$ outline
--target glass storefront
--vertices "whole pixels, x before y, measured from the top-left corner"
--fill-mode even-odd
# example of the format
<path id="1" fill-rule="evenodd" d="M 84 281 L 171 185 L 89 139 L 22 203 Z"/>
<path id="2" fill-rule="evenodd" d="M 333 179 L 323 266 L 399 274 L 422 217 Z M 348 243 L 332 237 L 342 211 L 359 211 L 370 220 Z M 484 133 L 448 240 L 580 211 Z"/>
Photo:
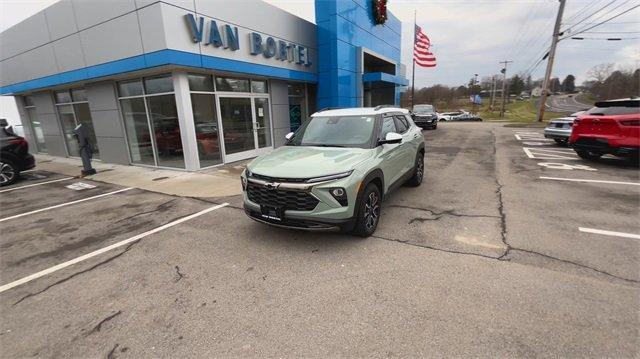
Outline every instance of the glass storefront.
<path id="1" fill-rule="evenodd" d="M 25 96 L 24 101 L 25 109 L 27 113 L 28 119 L 32 134 L 35 140 L 35 148 L 37 152 L 43 153 L 47 153 L 46 143 L 45 142 L 43 129 L 37 116 L 35 105 L 32 98 L 29 96 Z"/>
<path id="2" fill-rule="evenodd" d="M 181 131 L 178 118 L 173 86 L 173 80 L 171 75 L 162 75 L 126 81 L 118 83 L 118 94 L 123 117 L 132 163 L 177 168 L 185 168 Z"/>
<path id="3" fill-rule="evenodd" d="M 84 89 L 71 89 L 73 90 L 55 91 L 54 96 L 55 100 L 60 122 L 65 140 L 66 145 L 69 156 L 76 157 L 80 156 L 78 142 L 74 133 L 74 129 L 81 124 L 88 129 L 89 139 L 93 152 L 93 158 L 99 158 L 99 150 L 91 116 L 90 110 L 85 91 Z"/>
<path id="4" fill-rule="evenodd" d="M 289 83 L 287 87 L 288 87 L 289 113 L 290 127 L 291 132 L 295 132 L 302 124 L 302 119 L 307 117 L 306 108 L 305 83 Z"/>
<path id="5" fill-rule="evenodd" d="M 222 163 L 224 159 L 228 162 L 256 156 L 259 149 L 272 147 L 271 113 L 269 105 L 268 84 L 266 80 L 261 80 L 215 76 L 204 74 L 188 74 L 188 80 L 190 89 L 200 167 L 206 167 Z"/>

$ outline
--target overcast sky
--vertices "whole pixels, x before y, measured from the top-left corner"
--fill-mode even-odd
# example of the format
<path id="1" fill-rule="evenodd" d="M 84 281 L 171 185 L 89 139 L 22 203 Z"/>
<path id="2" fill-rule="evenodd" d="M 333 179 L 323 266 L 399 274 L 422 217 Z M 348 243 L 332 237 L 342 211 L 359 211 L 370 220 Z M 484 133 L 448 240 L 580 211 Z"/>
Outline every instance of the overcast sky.
<path id="1" fill-rule="evenodd" d="M 431 39 L 433 52 L 437 55 L 437 68 L 416 68 L 416 87 L 440 84 L 454 86 L 465 84 L 476 72 L 481 77 L 498 73 L 501 67 L 499 61 L 508 60 L 515 61 L 509 65 L 508 74 L 527 72 L 544 53 L 549 43 L 558 6 L 558 0 L 388 0 L 388 9 L 403 22 L 402 61 L 407 67 L 407 77 L 411 76 L 413 21 L 414 10 L 417 10 L 417 22 Z M 615 63 L 618 67 L 631 68 L 640 68 L 640 7 L 582 35 L 591 38 L 622 37 L 623 41 L 581 40 L 566 39 L 559 44 L 553 75 L 562 78 L 569 74 L 576 75 L 578 84 L 585 80 L 587 71 L 592 67 L 602 63 Z M 571 29 L 575 31 L 606 19 L 639 4 L 639 0 L 568 0 L 563 23 L 563 30 L 593 13 L 597 14 Z M 56 0 L 0 0 L 0 32 L 56 2 Z M 265 0 L 270 3 L 315 23 L 314 0 Z M 11 104 L 4 100 L 0 104 L 0 116 L 13 117 Z M 546 62 L 542 62 L 532 73 L 533 79 L 542 77 Z"/>

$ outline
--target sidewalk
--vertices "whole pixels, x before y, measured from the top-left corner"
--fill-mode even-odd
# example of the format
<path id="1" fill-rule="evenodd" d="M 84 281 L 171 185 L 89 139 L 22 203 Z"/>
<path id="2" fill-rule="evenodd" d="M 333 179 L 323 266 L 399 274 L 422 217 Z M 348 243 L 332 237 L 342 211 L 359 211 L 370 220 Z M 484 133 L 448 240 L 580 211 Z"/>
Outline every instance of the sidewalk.
<path id="1" fill-rule="evenodd" d="M 246 162 L 241 162 L 212 169 L 195 172 L 178 171 L 134 166 L 102 163 L 94 160 L 92 164 L 98 173 L 84 178 L 128 187 L 132 187 L 172 195 L 194 197 L 224 197 L 238 195 L 242 193 L 241 185 L 239 177 Z M 36 158 L 37 165 L 35 169 L 53 172 L 70 176 L 79 176 L 82 167 L 80 159 L 64 158 L 38 154 Z"/>

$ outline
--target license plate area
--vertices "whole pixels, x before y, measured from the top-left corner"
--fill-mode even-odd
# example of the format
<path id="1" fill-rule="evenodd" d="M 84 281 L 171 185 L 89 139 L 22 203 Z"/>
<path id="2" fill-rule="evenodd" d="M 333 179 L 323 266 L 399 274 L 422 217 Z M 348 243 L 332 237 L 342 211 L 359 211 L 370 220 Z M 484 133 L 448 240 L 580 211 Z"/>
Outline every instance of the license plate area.
<path id="1" fill-rule="evenodd" d="M 261 205 L 261 217 L 269 221 L 282 222 L 284 218 L 284 208 L 280 207 Z"/>
<path id="2" fill-rule="evenodd" d="M 564 124 L 559 123 L 558 125 L 557 123 L 555 127 L 558 128 L 563 128 L 564 126 Z"/>

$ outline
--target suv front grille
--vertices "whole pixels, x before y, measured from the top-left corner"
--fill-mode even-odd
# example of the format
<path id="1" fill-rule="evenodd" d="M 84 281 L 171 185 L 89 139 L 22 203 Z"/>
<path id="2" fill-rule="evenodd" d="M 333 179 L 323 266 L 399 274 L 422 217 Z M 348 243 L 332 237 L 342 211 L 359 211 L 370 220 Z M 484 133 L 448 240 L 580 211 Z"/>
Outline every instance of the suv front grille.
<path id="1" fill-rule="evenodd" d="M 282 207 L 286 210 L 311 211 L 316 207 L 319 201 L 308 192 L 302 191 L 279 189 L 270 189 L 264 186 L 249 181 L 247 189 L 247 193 L 249 200 L 260 205 L 264 205 L 278 207 Z"/>
<path id="2" fill-rule="evenodd" d="M 304 183 L 309 179 L 307 178 L 292 178 L 272 177 L 266 176 L 253 173 L 251 177 L 262 180 L 270 182 L 278 182 L 299 183 Z"/>

